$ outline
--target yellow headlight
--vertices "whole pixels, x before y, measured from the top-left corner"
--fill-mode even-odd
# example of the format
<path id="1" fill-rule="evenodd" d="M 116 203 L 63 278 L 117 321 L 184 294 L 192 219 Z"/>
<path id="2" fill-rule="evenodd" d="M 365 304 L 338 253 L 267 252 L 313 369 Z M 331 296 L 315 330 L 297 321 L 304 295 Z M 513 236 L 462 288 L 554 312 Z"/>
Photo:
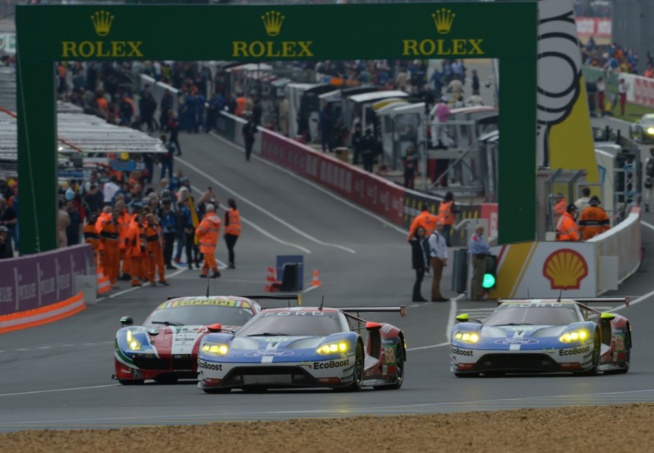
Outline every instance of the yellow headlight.
<path id="1" fill-rule="evenodd" d="M 650 135 L 654 135 L 654 127 L 648 127 L 647 132 Z"/>
<path id="2" fill-rule="evenodd" d="M 317 353 L 322 354 L 334 354 L 340 352 L 346 352 L 349 348 L 349 344 L 344 341 L 340 341 L 342 342 L 326 344 L 321 346 L 317 349 Z"/>
<path id="3" fill-rule="evenodd" d="M 229 350 L 229 346 L 225 344 L 204 344 L 201 348 L 202 352 L 212 355 L 223 355 L 227 354 Z"/>
<path id="4" fill-rule="evenodd" d="M 137 351 L 141 350 L 142 346 L 140 342 L 133 337 L 131 330 L 128 330 L 126 336 L 127 343 L 130 350 Z"/>
<path id="5" fill-rule="evenodd" d="M 567 332 L 560 336 L 559 340 L 564 343 L 583 342 L 588 339 L 590 335 L 588 331 L 584 329 L 576 330 L 575 331 Z"/>
<path id="6" fill-rule="evenodd" d="M 478 333 L 474 332 L 467 332 L 459 331 L 454 334 L 454 339 L 458 340 L 465 343 L 476 343 L 479 341 L 480 337 Z"/>

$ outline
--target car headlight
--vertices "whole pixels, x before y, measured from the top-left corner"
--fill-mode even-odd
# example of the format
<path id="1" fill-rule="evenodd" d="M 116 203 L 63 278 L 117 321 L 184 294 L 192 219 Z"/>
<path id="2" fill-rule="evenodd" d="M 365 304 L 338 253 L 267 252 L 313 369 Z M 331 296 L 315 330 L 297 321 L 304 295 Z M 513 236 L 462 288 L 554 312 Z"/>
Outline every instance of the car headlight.
<path id="1" fill-rule="evenodd" d="M 480 338 L 479 334 L 475 332 L 458 331 L 454 335 L 454 339 L 460 341 L 464 343 L 469 343 L 473 344 L 478 342 Z"/>
<path id="2" fill-rule="evenodd" d="M 330 343 L 322 345 L 317 349 L 317 353 L 325 355 L 346 352 L 349 348 L 349 344 L 345 340 L 340 342 Z"/>
<path id="3" fill-rule="evenodd" d="M 222 343 L 204 343 L 201 348 L 202 352 L 210 355 L 219 356 L 226 355 L 229 351 L 229 345 Z"/>
<path id="4" fill-rule="evenodd" d="M 650 135 L 654 135 L 654 127 L 648 127 L 647 129 L 647 133 Z"/>
<path id="5" fill-rule="evenodd" d="M 140 351 L 142 347 L 141 343 L 133 337 L 131 330 L 128 330 L 126 335 L 127 345 L 129 350 L 136 351 Z"/>
<path id="6" fill-rule="evenodd" d="M 590 333 L 585 329 L 579 329 L 562 334 L 559 339 L 560 342 L 565 343 L 583 342 L 590 337 Z"/>

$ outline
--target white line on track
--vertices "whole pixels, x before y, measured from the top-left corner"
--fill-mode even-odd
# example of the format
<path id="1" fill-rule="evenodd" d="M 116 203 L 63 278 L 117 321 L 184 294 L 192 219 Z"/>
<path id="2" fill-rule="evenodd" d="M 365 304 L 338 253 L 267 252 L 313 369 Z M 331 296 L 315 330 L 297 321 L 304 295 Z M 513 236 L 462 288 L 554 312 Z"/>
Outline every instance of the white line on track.
<path id="1" fill-rule="evenodd" d="M 150 286 L 150 285 L 149 281 L 141 286 L 140 286 L 129 288 L 114 294 L 108 296 L 107 298 L 111 299 L 120 295 L 121 295 L 134 291 L 143 287 Z M 188 269 L 180 269 L 168 275 L 166 275 L 167 278 L 171 278 L 181 273 L 186 271 Z"/>
<path id="2" fill-rule="evenodd" d="M 314 237 L 285 221 L 271 212 L 262 207 L 250 200 L 239 194 L 237 198 L 247 204 L 248 204 L 293 231 L 311 241 L 324 246 L 337 248 L 353 254 L 357 252 L 350 248 L 338 244 L 328 243 L 320 240 Z M 176 160 L 190 168 L 227 192 L 236 195 L 236 192 L 231 189 L 203 171 L 190 163 L 178 157 L 175 157 Z"/>
<path id="3" fill-rule="evenodd" d="M 263 235 L 283 245 L 286 245 L 300 250 L 307 254 L 311 254 L 311 251 L 308 249 L 299 245 L 285 241 L 275 236 L 253 222 L 248 220 L 242 216 L 240 216 L 241 221 L 246 224 L 250 226 L 257 231 Z M 193 190 L 200 194 L 204 193 L 195 186 L 191 186 Z M 219 204 L 220 208 L 226 209 L 226 206 L 222 204 Z"/>
<path id="4" fill-rule="evenodd" d="M 289 175 L 294 178 L 305 183 L 319 191 L 344 204 L 380 222 L 386 226 L 404 234 L 408 234 L 408 230 L 402 228 L 395 225 L 379 216 L 356 205 L 320 186 L 299 176 L 291 171 L 276 164 L 268 161 L 252 153 L 253 158 L 263 163 Z M 230 142 L 216 134 L 212 132 L 210 135 L 222 142 L 230 146 L 234 149 L 244 154 L 244 150 L 239 146 Z"/>
<path id="5" fill-rule="evenodd" d="M 641 225 L 642 225 L 652 230 L 654 230 L 654 225 L 651 224 L 645 221 L 641 220 Z"/>
<path id="6" fill-rule="evenodd" d="M 94 389 L 112 387 L 120 386 L 120 384 L 110 384 L 104 385 L 82 387 L 55 389 L 45 390 L 33 391 L 14 393 L 0 394 L 0 397 L 17 396 L 36 394 L 49 393 L 61 392 L 83 390 Z"/>
<path id="7" fill-rule="evenodd" d="M 320 287 L 320 285 L 314 285 L 310 286 L 301 292 L 303 293 L 307 293 L 316 289 Z"/>

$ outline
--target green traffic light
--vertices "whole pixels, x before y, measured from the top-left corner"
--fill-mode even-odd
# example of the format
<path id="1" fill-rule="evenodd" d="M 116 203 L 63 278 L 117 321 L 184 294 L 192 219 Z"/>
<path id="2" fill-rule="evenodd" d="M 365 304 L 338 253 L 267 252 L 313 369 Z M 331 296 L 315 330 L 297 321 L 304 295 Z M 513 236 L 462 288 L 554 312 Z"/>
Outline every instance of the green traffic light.
<path id="1" fill-rule="evenodd" d="M 495 285 L 496 279 L 492 274 L 486 273 L 483 277 L 482 287 L 485 289 L 489 289 L 494 287 Z"/>

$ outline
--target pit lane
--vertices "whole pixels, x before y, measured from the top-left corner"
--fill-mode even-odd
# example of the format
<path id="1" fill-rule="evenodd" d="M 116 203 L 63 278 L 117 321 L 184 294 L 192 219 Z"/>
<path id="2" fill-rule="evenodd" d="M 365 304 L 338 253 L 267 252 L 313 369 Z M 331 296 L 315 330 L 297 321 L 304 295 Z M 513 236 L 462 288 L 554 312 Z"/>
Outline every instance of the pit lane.
<path id="1" fill-rule="evenodd" d="M 407 318 L 392 315 L 368 316 L 372 319 L 390 322 L 405 330 L 409 351 L 404 387 L 399 391 L 365 391 L 355 394 L 342 394 L 329 391 L 275 391 L 253 395 L 236 391 L 228 395 L 205 395 L 192 382 L 171 386 L 148 384 L 136 387 L 121 387 L 109 379 L 113 371 L 113 340 L 120 316 L 131 315 L 138 324 L 165 297 L 206 293 L 206 282 L 198 278 L 199 270 L 180 272 L 171 279 L 171 287 L 146 287 L 109 298 L 71 318 L 36 328 L 0 336 L 0 431 L 198 423 L 223 420 L 284 419 L 303 417 L 339 417 L 352 415 L 418 413 L 575 405 L 593 405 L 654 400 L 652 381 L 654 352 L 648 346 L 648 321 L 654 317 L 652 286 L 649 280 L 649 256 L 654 230 L 644 226 L 645 261 L 637 274 L 620 288 L 619 295 L 648 296 L 629 308 L 620 311 L 632 321 L 634 340 L 631 371 L 628 375 L 588 377 L 526 377 L 459 379 L 450 374 L 446 332 L 454 314 L 462 312 L 485 313 L 493 303 L 465 302 L 411 304 L 410 295 L 413 278 L 405 235 L 390 225 L 256 158 L 246 164 L 243 152 L 210 135 L 182 135 L 183 156 L 175 162 L 201 191 L 211 185 L 223 204 L 233 195 L 247 221 L 236 248 L 237 270 L 224 270 L 222 278 L 210 281 L 212 294 L 263 294 L 267 266 L 274 265 L 276 254 L 298 254 L 297 245 L 311 252 L 305 254 L 305 280 L 316 268 L 324 285 L 304 295 L 305 305 L 318 305 L 324 295 L 326 305 L 408 305 Z M 449 291 L 451 278 L 448 267 L 442 285 Z M 218 248 L 218 258 L 225 261 L 226 250 L 222 242 Z M 654 225 L 654 214 L 644 214 L 644 220 Z M 423 295 L 427 295 L 429 282 L 424 282 Z"/>

